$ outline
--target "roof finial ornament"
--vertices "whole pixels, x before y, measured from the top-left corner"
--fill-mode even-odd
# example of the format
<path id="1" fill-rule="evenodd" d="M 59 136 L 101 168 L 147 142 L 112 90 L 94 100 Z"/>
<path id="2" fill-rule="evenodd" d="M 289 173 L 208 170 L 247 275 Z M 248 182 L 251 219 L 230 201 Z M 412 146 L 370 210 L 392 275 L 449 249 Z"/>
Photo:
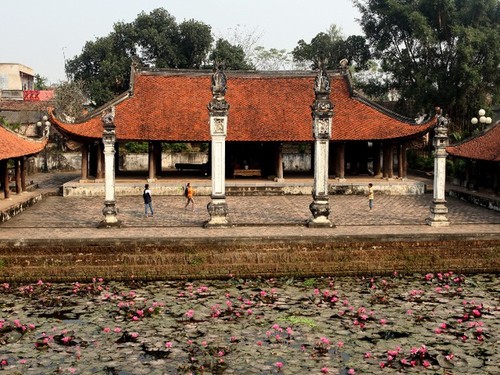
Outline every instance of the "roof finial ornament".
<path id="1" fill-rule="evenodd" d="M 330 92 L 330 83 L 328 74 L 325 68 L 324 67 L 320 67 L 317 74 L 315 81 L 315 91 L 316 95 L 321 94 L 329 94 Z"/>
<path id="2" fill-rule="evenodd" d="M 115 107 L 113 105 L 107 112 L 102 115 L 102 120 L 103 122 L 105 127 L 108 126 L 114 126 L 115 111 Z"/>
<path id="3" fill-rule="evenodd" d="M 223 98 L 227 90 L 227 80 L 226 76 L 224 72 L 224 65 L 221 63 L 215 62 L 213 71 L 212 80 L 212 92 L 214 97 L 221 97 Z"/>

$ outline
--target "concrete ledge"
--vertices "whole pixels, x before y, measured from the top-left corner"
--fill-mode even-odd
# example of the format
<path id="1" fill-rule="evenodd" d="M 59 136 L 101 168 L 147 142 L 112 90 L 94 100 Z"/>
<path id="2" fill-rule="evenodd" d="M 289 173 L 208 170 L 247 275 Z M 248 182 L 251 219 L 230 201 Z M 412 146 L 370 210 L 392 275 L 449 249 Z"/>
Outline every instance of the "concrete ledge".
<path id="1" fill-rule="evenodd" d="M 138 279 L 147 280 L 221 278 L 234 277 L 268 277 L 291 276 L 295 277 L 386 274 L 396 271 L 402 273 L 455 271 L 463 273 L 476 272 L 500 272 L 500 240 L 497 235 L 415 235 L 401 236 L 359 236 L 355 238 L 326 238 L 317 237 L 295 238 L 276 237 L 270 238 L 185 238 L 149 240 L 131 239 L 105 239 L 97 241 L 90 239 L 13 241 L 0 244 L 0 257 L 3 265 L 0 269 L 0 282 L 22 281 L 29 282 L 41 279 L 45 281 L 82 281 L 100 277 L 110 280 Z"/>
<path id="2" fill-rule="evenodd" d="M 310 195 L 312 191 L 313 179 L 309 182 L 294 182 L 290 181 L 280 182 L 269 181 L 239 182 L 226 181 L 226 195 Z M 413 180 L 397 180 L 381 183 L 374 180 L 373 185 L 377 194 L 398 195 L 421 195 L 425 193 L 425 183 Z M 104 182 L 81 182 L 77 180 L 63 184 L 63 196 L 80 196 L 85 197 L 104 196 Z M 346 195 L 367 194 L 367 183 L 354 183 L 346 181 L 336 181 L 332 180 L 329 184 L 329 195 Z M 151 184 L 152 194 L 158 196 L 174 196 L 183 195 L 184 187 L 183 182 L 177 182 L 157 180 Z M 117 181 L 115 185 L 115 196 L 136 196 L 141 195 L 144 187 L 144 181 L 126 182 Z M 198 196 L 209 196 L 211 192 L 211 180 L 204 180 L 192 184 Z"/>
<path id="3" fill-rule="evenodd" d="M 493 197 L 487 197 L 479 195 L 476 193 L 450 189 L 449 191 L 449 195 L 456 198 L 463 200 L 476 205 L 500 212 L 500 197 L 497 198 Z"/>
<path id="4" fill-rule="evenodd" d="M 14 203 L 10 206 L 0 212 L 0 223 L 6 222 L 13 217 L 19 214 L 28 208 L 34 205 L 38 202 L 46 197 L 49 193 L 39 193 L 20 202 Z"/>

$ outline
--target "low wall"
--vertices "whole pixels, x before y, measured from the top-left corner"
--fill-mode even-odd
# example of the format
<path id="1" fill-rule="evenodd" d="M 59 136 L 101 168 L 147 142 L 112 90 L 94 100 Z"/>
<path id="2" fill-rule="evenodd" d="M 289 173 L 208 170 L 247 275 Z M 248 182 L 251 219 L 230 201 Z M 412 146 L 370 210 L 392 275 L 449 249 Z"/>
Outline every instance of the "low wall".
<path id="1" fill-rule="evenodd" d="M 484 197 L 477 194 L 470 192 L 466 192 L 452 189 L 448 192 L 450 196 L 463 200 L 476 205 L 500 212 L 500 197 L 496 198 L 494 197 Z"/>
<path id="2" fill-rule="evenodd" d="M 311 195 L 313 182 L 308 183 L 296 183 L 292 182 L 282 183 L 266 182 L 246 183 L 238 183 L 226 182 L 226 195 Z M 420 195 L 425 193 L 425 184 L 417 181 L 408 181 L 404 182 L 394 181 L 389 183 L 380 184 L 374 183 L 374 188 L 377 194 L 392 195 Z M 82 182 L 72 181 L 62 185 L 63 196 L 104 196 L 104 182 Z M 355 184 L 343 182 L 334 181 L 329 184 L 329 195 L 366 195 L 368 190 L 367 183 L 359 183 Z M 150 183 L 152 193 L 156 196 L 182 195 L 185 187 L 181 184 L 175 184 L 171 182 L 164 182 L 160 181 Z M 144 182 L 138 182 L 136 183 L 117 183 L 115 186 L 115 192 L 116 196 L 136 196 L 141 195 L 144 187 Z M 196 190 L 196 194 L 202 196 L 211 194 L 211 189 L 210 180 L 205 183 L 195 185 Z"/>
<path id="3" fill-rule="evenodd" d="M 403 274 L 450 271 L 463 273 L 484 272 L 500 273 L 500 240 L 494 235 L 471 236 L 467 235 L 443 235 L 371 236 L 351 238 L 283 238 L 226 238 L 139 240 L 109 239 L 96 241 L 91 239 L 71 240 L 19 241 L 0 244 L 0 283 L 17 281 L 32 282 L 41 279 L 45 281 L 83 281 L 98 277 L 113 280 L 133 279 L 141 280 L 194 279 L 240 277 L 297 277 L 386 274 L 396 271 Z"/>
<path id="4" fill-rule="evenodd" d="M 81 169 L 81 152 L 76 152 L 67 151 L 65 152 L 57 152 L 41 153 L 33 160 L 39 171 L 46 167 L 50 170 L 62 170 L 69 171 Z M 174 170 L 176 163 L 203 164 L 208 162 L 208 154 L 200 152 L 162 152 L 162 168 L 166 170 Z M 133 154 L 124 154 L 120 155 L 120 170 L 125 171 L 148 171 L 148 153 L 135 153 Z M 311 170 L 311 154 L 290 153 L 283 155 L 284 170 L 298 172 Z M 47 162 L 44 161 L 47 156 Z"/>

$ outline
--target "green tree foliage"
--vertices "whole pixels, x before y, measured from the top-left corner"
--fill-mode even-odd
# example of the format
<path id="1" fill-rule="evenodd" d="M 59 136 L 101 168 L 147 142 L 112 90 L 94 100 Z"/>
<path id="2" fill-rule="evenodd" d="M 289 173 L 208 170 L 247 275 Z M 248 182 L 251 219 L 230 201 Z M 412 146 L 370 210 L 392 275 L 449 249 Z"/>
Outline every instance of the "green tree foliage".
<path id="1" fill-rule="evenodd" d="M 338 27 L 332 25 L 328 31 L 319 33 L 308 43 L 303 40 L 299 40 L 297 47 L 292 52 L 294 61 L 301 63 L 308 63 L 312 69 L 318 68 L 320 64 L 326 64 L 326 69 L 333 69 L 337 68 L 340 61 L 345 58 L 358 69 L 365 69 L 370 58 L 370 50 L 364 37 L 360 36 L 352 35 L 345 39 Z"/>
<path id="2" fill-rule="evenodd" d="M 47 85 L 47 78 L 42 76 L 38 74 L 36 74 L 34 78 L 34 90 L 47 90 L 48 86 Z"/>
<path id="3" fill-rule="evenodd" d="M 498 102 L 500 90 L 500 1 L 494 0 L 354 0 L 362 15 L 361 25 L 376 57 L 381 60 L 383 70 L 392 74 L 390 86 L 398 91 L 403 105 L 412 102 L 416 108 L 430 109 L 436 105 L 442 106 L 455 122 L 465 124 L 478 109 L 492 100 Z"/>
<path id="4" fill-rule="evenodd" d="M 209 60 L 223 63 L 226 69 L 239 70 L 250 70 L 254 69 L 254 66 L 246 61 L 245 55 L 244 51 L 242 47 L 238 45 L 233 45 L 228 41 L 222 38 L 219 38 L 216 43 L 214 48 L 210 54 Z"/>
<path id="5" fill-rule="evenodd" d="M 211 27 L 203 23 L 192 20 L 177 24 L 174 18 L 165 9 L 154 9 L 149 15 L 143 12 L 131 23 L 116 23 L 112 32 L 108 35 L 86 43 L 81 54 L 68 61 L 66 65 L 66 73 L 74 80 L 82 80 L 86 82 L 91 100 L 97 105 L 101 105 L 127 90 L 129 86 L 130 67 L 133 60 L 144 67 L 171 68 L 200 68 L 205 60 L 212 45 Z"/>

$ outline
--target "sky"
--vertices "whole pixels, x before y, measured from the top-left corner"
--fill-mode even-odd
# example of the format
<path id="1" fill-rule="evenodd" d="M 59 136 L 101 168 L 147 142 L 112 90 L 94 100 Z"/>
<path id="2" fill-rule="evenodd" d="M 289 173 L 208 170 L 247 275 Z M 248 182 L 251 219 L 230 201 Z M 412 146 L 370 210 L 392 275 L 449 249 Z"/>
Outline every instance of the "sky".
<path id="1" fill-rule="evenodd" d="M 64 61 L 72 58 L 81 53 L 86 42 L 109 35 L 116 22 L 132 22 L 142 12 L 148 13 L 157 8 L 164 8 L 175 18 L 177 23 L 192 19 L 203 22 L 211 26 L 215 38 L 222 37 L 228 39 L 235 32 L 245 35 L 251 34 L 258 38 L 258 44 L 268 49 L 274 48 L 292 51 L 300 39 L 310 42 L 318 33 L 327 31 L 330 25 L 334 24 L 340 27 L 345 36 L 363 34 L 357 20 L 361 16 L 350 0 L 317 0 L 313 1 L 299 0 L 211 0 L 11 0 L 2 2 L 0 9 L 0 63 L 19 63 L 29 67 L 53 84 L 66 80 L 64 69 Z"/>

